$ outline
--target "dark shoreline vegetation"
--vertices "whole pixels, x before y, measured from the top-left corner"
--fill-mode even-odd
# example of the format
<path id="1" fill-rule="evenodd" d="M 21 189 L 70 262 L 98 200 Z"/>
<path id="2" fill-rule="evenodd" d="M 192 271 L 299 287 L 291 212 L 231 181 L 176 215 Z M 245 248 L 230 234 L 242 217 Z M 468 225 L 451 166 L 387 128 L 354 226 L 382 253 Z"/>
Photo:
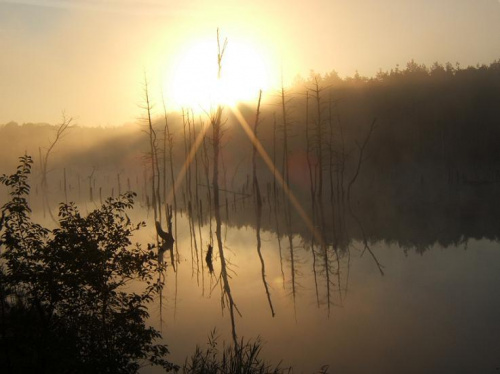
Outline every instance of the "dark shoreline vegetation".
<path id="1" fill-rule="evenodd" d="M 159 299 L 161 323 L 163 274 L 180 266 L 177 232 L 177 215 L 186 216 L 191 242 L 191 266 L 220 285 L 222 309 L 227 309 L 231 319 L 232 345 L 219 351 L 213 333 L 206 351 L 198 349 L 182 368 L 183 372 L 279 372 L 290 370 L 270 366 L 259 358 L 261 342 L 245 342 L 236 334 L 236 320 L 240 314 L 231 290 L 231 263 L 225 259 L 224 227 L 255 227 L 257 253 L 261 266 L 262 283 L 273 318 L 275 314 L 262 253 L 262 231 L 277 235 L 282 281 L 296 310 L 301 260 L 299 250 L 309 258 L 314 279 L 317 307 L 328 309 L 341 304 L 347 292 L 351 248 L 356 242 L 373 260 L 373 265 L 383 276 L 384 268 L 370 248 L 377 242 L 396 244 L 405 251 L 414 250 L 422 254 L 434 245 L 452 246 L 483 238 L 498 241 L 500 233 L 496 223 L 499 212 L 500 152 L 496 143 L 500 135 L 500 60 L 486 66 L 468 67 L 434 64 L 430 69 L 411 60 L 404 69 L 397 68 L 372 78 L 356 77 L 341 79 L 333 72 L 324 76 L 314 74 L 259 100 L 257 105 L 240 105 L 237 111 L 220 105 L 201 116 L 188 109 L 180 113 L 160 113 L 151 99 L 145 82 L 142 123 L 115 128 L 75 127 L 71 118 L 64 117 L 60 125 L 10 123 L 0 127 L 0 157 L 3 169 L 15 169 L 20 155 L 36 155 L 34 164 L 29 156 L 22 157 L 16 173 L 0 180 L 11 192 L 0 190 L 3 205 L 1 223 L 2 360 L 13 372 L 37 369 L 48 372 L 137 372 L 143 364 L 158 365 L 167 370 L 181 369 L 166 359 L 168 346 L 156 343 L 161 334 L 146 324 L 149 303 Z M 145 247 L 131 244 L 130 235 L 146 224 L 133 225 L 126 212 L 135 201 L 152 220 L 151 231 L 156 227 L 156 242 Z M 47 228 L 31 222 L 31 210 L 53 224 L 55 228 Z M 141 290 L 121 292 L 132 279 Z M 218 43 L 219 69 L 226 44 Z M 209 231 L 202 246 L 202 228 Z M 34 165 L 30 184 L 26 181 Z"/>
<path id="2" fill-rule="evenodd" d="M 83 217 L 73 203 L 61 203 L 59 209 L 59 227 L 51 230 L 31 221 L 31 209 L 28 203 L 30 188 L 28 181 L 31 171 L 32 159 L 28 156 L 20 157 L 20 163 L 15 174 L 0 176 L 0 183 L 8 187 L 11 200 L 2 206 L 0 225 L 0 366 L 8 373 L 137 373 L 143 367 L 150 365 L 161 366 L 166 372 L 179 371 L 182 367 L 167 361 L 168 345 L 154 343 L 162 337 L 159 331 L 147 326 L 148 306 L 159 293 L 164 285 L 162 276 L 166 265 L 158 260 L 154 244 L 149 244 L 145 250 L 138 243 L 133 246 L 130 237 L 134 232 L 145 226 L 144 222 L 133 225 L 125 211 L 133 209 L 135 193 L 127 192 L 114 199 L 109 197 L 101 207 Z M 181 370 L 185 374 L 210 373 L 282 374 L 291 370 L 269 364 L 260 358 L 262 344 L 259 339 L 218 348 L 218 337 L 215 330 L 209 335 L 208 347 L 204 350 L 197 346 L 192 356 L 187 358 Z M 142 286 L 142 292 L 129 292 L 129 282 L 139 282 Z"/>
<path id="3" fill-rule="evenodd" d="M 0 182 L 10 189 L 11 200 L 2 206 L 0 226 L 1 272 L 0 284 L 1 322 L 1 366 L 10 373 L 36 372 L 59 373 L 136 373 L 143 362 L 161 366 L 168 372 L 179 368 L 165 359 L 168 349 L 166 345 L 154 343 L 162 336 L 154 328 L 146 326 L 145 320 L 149 317 L 147 306 L 161 290 L 162 263 L 156 261 L 156 255 L 151 244 L 144 250 L 138 243 L 133 247 L 129 237 L 145 224 L 132 225 L 124 211 L 133 207 L 134 193 L 127 193 L 115 199 L 109 199 L 98 209 L 83 217 L 74 204 L 61 204 L 59 208 L 59 227 L 50 230 L 31 221 L 31 209 L 27 200 L 30 190 L 28 179 L 31 172 L 32 158 L 23 156 L 15 174 L 0 176 Z M 130 292 L 128 288 L 131 281 L 138 281 L 142 286 L 140 292 Z"/>

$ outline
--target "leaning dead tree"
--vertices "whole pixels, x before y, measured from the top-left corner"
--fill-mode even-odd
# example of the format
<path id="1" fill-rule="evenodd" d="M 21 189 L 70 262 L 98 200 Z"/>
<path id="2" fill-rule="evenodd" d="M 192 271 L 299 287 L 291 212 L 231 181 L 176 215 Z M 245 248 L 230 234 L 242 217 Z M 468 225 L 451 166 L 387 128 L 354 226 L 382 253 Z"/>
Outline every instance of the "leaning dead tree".
<path id="1" fill-rule="evenodd" d="M 55 147 L 62 139 L 66 134 L 67 130 L 71 128 L 71 123 L 73 122 L 73 118 L 67 118 L 64 112 L 62 116 L 62 121 L 59 125 L 56 131 L 56 135 L 54 139 L 50 144 L 44 155 L 40 147 L 39 152 L 40 157 L 41 179 L 41 186 L 43 205 L 43 210 L 44 218 L 46 215 L 46 210 L 54 221 L 56 221 L 50 209 L 48 197 L 48 187 L 49 159 Z"/>
<path id="2" fill-rule="evenodd" d="M 383 269 L 383 265 L 379 262 L 377 258 L 371 249 L 367 240 L 365 232 L 360 220 L 355 214 L 352 208 L 351 201 L 351 190 L 359 175 L 363 161 L 365 156 L 364 154 L 368 143 L 371 137 L 376 126 L 376 118 L 372 121 L 366 136 L 362 144 L 356 143 L 359 151 L 358 160 L 354 174 L 349 182 L 347 190 L 347 203 L 351 214 L 354 219 L 358 225 L 361 231 L 363 239 L 364 247 L 363 253 L 366 251 L 368 251 L 373 259 L 378 268 L 381 275 L 384 275 Z"/>
<path id="3" fill-rule="evenodd" d="M 359 175 L 361 168 L 365 155 L 364 155 L 367 144 L 368 144 L 373 132 L 375 129 L 376 121 L 376 117 L 371 123 L 366 136 L 362 144 L 356 143 L 356 145 L 359 151 L 357 164 L 356 165 L 356 169 L 351 179 L 348 184 L 347 191 L 347 200 L 349 204 L 350 202 L 351 190 Z"/>

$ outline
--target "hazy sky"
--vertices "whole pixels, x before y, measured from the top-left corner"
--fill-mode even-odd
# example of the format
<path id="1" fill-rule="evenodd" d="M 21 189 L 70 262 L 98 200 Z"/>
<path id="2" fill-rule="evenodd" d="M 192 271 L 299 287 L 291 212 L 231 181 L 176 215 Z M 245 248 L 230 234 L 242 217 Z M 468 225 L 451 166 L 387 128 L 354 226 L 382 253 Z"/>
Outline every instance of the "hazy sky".
<path id="1" fill-rule="evenodd" d="M 461 66 L 489 63 L 500 58 L 500 0 L 265 0 L 242 1 L 194 0 L 0 0 L 0 122 L 58 122 L 63 110 L 83 125 L 115 125 L 135 121 L 140 114 L 142 82 L 146 70 L 153 91 L 164 89 L 167 100 L 175 89 L 170 82 L 180 54 L 201 39 L 215 39 L 217 26 L 229 41 L 228 50 L 240 41 L 255 46 L 266 61 L 269 74 L 279 80 L 281 68 L 287 80 L 298 74 L 308 75 L 310 69 L 323 73 L 336 69 L 342 76 L 354 74 L 357 69 L 361 75 L 372 76 L 378 69 L 389 70 L 397 64 L 403 66 L 411 59 L 427 64 L 434 62 L 460 62 Z M 215 58 L 214 56 L 198 56 L 200 61 Z"/>

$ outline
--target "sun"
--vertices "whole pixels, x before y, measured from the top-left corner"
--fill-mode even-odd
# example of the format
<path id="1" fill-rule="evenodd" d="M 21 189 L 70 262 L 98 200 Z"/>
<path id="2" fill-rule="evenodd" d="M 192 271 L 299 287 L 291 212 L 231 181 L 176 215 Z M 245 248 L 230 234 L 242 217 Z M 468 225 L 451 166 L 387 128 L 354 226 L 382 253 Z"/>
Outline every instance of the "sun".
<path id="1" fill-rule="evenodd" d="M 220 80 L 217 76 L 218 67 L 217 60 L 217 40 L 198 40 L 185 48 L 175 57 L 165 81 L 164 89 L 168 94 L 171 106 L 175 108 L 190 108 L 194 110 L 200 110 L 207 111 L 220 104 L 228 106 L 233 106 L 240 102 L 257 99 L 260 90 L 268 90 L 272 84 L 272 60 L 270 54 L 265 52 L 259 47 L 248 42 L 228 40 L 222 61 L 222 66 Z"/>

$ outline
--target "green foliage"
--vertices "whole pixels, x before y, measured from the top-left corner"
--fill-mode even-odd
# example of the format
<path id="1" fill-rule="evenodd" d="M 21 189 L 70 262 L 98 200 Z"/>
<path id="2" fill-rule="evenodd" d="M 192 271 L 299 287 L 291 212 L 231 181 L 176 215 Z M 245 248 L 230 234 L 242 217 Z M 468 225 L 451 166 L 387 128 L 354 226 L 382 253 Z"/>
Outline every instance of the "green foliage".
<path id="1" fill-rule="evenodd" d="M 281 368 L 279 365 L 275 366 L 266 363 L 260 356 L 262 348 L 262 344 L 260 340 L 252 341 L 242 341 L 236 345 L 231 345 L 223 347 L 221 351 L 218 347 L 218 338 L 214 329 L 210 335 L 208 341 L 208 347 L 204 350 L 197 346 L 195 352 L 185 363 L 183 367 L 184 374 L 224 374 L 228 373 L 235 374 L 282 374 L 291 372 L 291 368 Z"/>
<path id="2" fill-rule="evenodd" d="M 0 176 L 0 182 L 10 188 L 10 200 L 1 208 L 0 233 L 0 303 L 0 366 L 10 372 L 89 373 L 135 373 L 145 364 L 159 365 L 169 371 L 178 368 L 164 358 L 169 351 L 166 345 L 154 343 L 161 338 L 159 331 L 145 324 L 149 316 L 147 306 L 160 291 L 162 286 L 159 275 L 164 268 L 157 260 L 151 244 L 144 250 L 139 244 L 131 245 L 130 236 L 145 224 L 132 225 L 125 211 L 133 207 L 134 193 L 126 193 L 115 199 L 110 198 L 98 209 L 83 217 L 74 204 L 61 204 L 59 210 L 59 227 L 50 230 L 32 222 L 27 198 L 30 188 L 28 182 L 32 161 L 29 156 L 23 156 L 15 174 Z"/>

